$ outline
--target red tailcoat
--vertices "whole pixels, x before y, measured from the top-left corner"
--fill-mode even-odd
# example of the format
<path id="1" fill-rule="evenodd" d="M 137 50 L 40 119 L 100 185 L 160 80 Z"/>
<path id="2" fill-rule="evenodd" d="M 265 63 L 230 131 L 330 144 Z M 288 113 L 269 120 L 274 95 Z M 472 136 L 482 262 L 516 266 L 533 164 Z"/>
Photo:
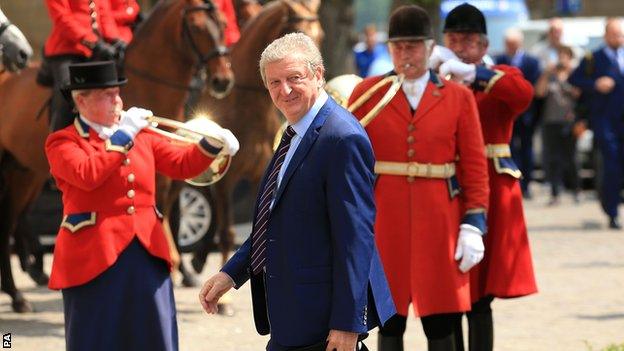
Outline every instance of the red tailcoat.
<path id="1" fill-rule="evenodd" d="M 456 162 L 457 172 L 463 175 L 461 184 L 462 194 L 451 199 L 448 180 L 389 175 L 379 175 L 375 187 L 377 214 L 375 225 L 376 240 L 398 313 L 406 316 L 411 301 L 416 316 L 466 311 L 470 309 L 469 275 L 460 272 L 454 257 L 460 224 L 465 214 L 463 208 L 484 212 L 488 202 L 487 169 L 481 132 L 475 101 L 470 91 L 464 87 L 452 82 L 441 81 L 432 73 L 416 112 L 412 114 L 407 99 L 401 89 L 392 100 L 366 128 L 372 144 L 377 161 L 412 162 L 439 164 Z M 377 104 L 388 88 L 379 91 L 360 108 L 353 113 L 360 119 Z M 351 104 L 382 77 L 367 78 L 357 86 L 350 98 Z"/>
<path id="2" fill-rule="evenodd" d="M 92 27 L 91 9 L 89 7 L 90 1 L 93 1 L 95 5 L 95 17 L 99 33 L 104 40 L 109 41 L 119 38 L 118 30 L 111 12 L 109 0 L 46 0 L 46 3 L 52 24 L 51 34 L 46 41 L 44 51 L 46 56 L 51 56 L 67 54 L 81 55 L 87 57 L 91 56 L 91 50 L 81 44 L 81 40 L 92 42 L 98 41 L 98 37 Z"/>
<path id="3" fill-rule="evenodd" d="M 490 206 L 488 212 L 488 233 L 485 239 L 485 259 L 471 270 L 471 290 L 473 302 L 487 295 L 498 297 L 513 297 L 527 295 L 537 291 L 523 210 L 521 189 L 517 178 L 511 175 L 517 171 L 512 159 L 508 158 L 505 163 L 513 169 L 501 167 L 497 171 L 492 158 L 488 162 L 490 185 Z M 489 69 L 478 67 L 474 93 L 477 102 L 485 144 L 508 144 L 511 139 L 515 118 L 529 106 L 533 97 L 533 88 L 517 68 L 499 64 Z"/>
<path id="4" fill-rule="evenodd" d="M 140 11 L 138 3 L 134 0 L 110 0 L 111 9 L 119 34 L 119 39 L 123 40 L 125 43 L 129 43 L 132 39 L 133 33 L 131 28 L 135 21 Z"/>
<path id="5" fill-rule="evenodd" d="M 62 289 L 87 283 L 111 266 L 135 236 L 151 254 L 166 261 L 171 265 L 168 246 L 163 230 L 161 217 L 155 206 L 155 173 L 160 172 L 172 178 L 181 179 L 195 176 L 207 168 L 213 160 L 209 152 L 197 145 L 183 146 L 175 145 L 163 136 L 147 131 L 140 132 L 135 138 L 133 147 L 126 153 L 111 150 L 95 131 L 77 119 L 73 124 L 48 136 L 45 148 L 51 171 L 62 194 L 64 218 L 56 240 L 52 270 L 49 285 L 50 289 Z"/>

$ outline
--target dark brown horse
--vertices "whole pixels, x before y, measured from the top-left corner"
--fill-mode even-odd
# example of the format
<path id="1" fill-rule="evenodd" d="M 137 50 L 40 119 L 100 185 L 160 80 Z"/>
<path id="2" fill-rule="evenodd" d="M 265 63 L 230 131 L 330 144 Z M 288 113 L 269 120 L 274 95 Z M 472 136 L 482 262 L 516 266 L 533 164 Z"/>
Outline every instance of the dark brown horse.
<path id="1" fill-rule="evenodd" d="M 233 159 L 230 169 L 223 179 L 214 185 L 217 231 L 219 238 L 218 243 L 224 264 L 233 246 L 233 237 L 232 192 L 237 183 L 244 179 L 250 181 L 252 192 L 256 193 L 262 175 L 273 153 L 272 146 L 274 137 L 281 123 L 267 91 L 262 82 L 258 67 L 260 56 L 265 47 L 274 40 L 290 32 L 302 32 L 307 34 L 320 44 L 323 34 L 317 14 L 320 1 L 306 1 L 278 0 L 266 4 L 261 12 L 247 24 L 239 41 L 232 50 L 231 58 L 236 79 L 236 84 L 231 94 L 223 100 L 217 100 L 207 95 L 203 96 L 196 111 L 209 114 L 220 125 L 231 130 L 240 141 L 241 149 Z M 196 271 L 202 268 L 209 246 L 197 254 L 193 261 Z"/>
<path id="2" fill-rule="evenodd" d="M 182 119 L 182 107 L 187 96 L 192 75 L 198 70 L 205 70 L 209 78 L 209 90 L 216 94 L 225 94 L 232 83 L 233 77 L 228 57 L 224 57 L 222 28 L 218 24 L 218 12 L 208 0 L 170 0 L 158 2 L 145 22 L 137 31 L 133 41 L 127 50 L 125 64 L 129 82 L 122 91 L 122 97 L 126 106 L 141 106 L 152 110 L 155 114 Z M 8 242 L 9 235 L 14 230 L 16 219 L 39 193 L 43 183 L 49 177 L 49 168 L 44 152 L 44 144 L 48 131 L 48 117 L 47 102 L 51 95 L 51 90 L 35 84 L 36 68 L 30 68 L 23 71 L 21 75 L 11 77 L 0 86 L 0 149 L 4 151 L 0 163 L 3 195 L 0 202 L 0 263 L 1 289 L 12 297 L 12 308 L 17 312 L 31 311 L 32 307 L 15 287 L 11 271 Z"/>

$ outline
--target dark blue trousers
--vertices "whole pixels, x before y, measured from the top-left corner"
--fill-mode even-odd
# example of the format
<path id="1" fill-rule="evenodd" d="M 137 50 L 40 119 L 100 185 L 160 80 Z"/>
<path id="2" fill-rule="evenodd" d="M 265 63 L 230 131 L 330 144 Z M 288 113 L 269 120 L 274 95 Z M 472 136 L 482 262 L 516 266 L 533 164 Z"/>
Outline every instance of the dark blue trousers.
<path id="1" fill-rule="evenodd" d="M 178 351 L 177 321 L 172 284 L 166 262 L 149 254 L 136 237 L 119 257 L 115 264 L 93 280 L 83 285 L 62 290 L 64 305 L 66 344 L 66 350 L 71 351 L 122 350 Z"/>
<path id="2" fill-rule="evenodd" d="M 602 156 L 602 177 L 601 204 L 606 214 L 610 217 L 618 217 L 618 206 L 620 202 L 620 194 L 622 187 L 624 175 L 624 142 L 623 138 L 610 135 L 606 137 L 597 136 L 597 144 Z"/>

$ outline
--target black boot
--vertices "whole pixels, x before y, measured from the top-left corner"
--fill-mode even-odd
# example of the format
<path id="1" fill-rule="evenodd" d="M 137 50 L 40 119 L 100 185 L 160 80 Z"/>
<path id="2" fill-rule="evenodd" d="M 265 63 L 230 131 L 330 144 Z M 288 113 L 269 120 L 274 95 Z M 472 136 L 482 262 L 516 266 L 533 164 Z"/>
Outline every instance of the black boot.
<path id="1" fill-rule="evenodd" d="M 428 339 L 428 351 L 456 351 L 455 336 L 452 334 L 440 339 Z"/>
<path id="2" fill-rule="evenodd" d="M 403 336 L 384 336 L 378 333 L 378 339 L 377 343 L 378 347 L 378 351 L 404 351 L 403 342 Z"/>
<path id="3" fill-rule="evenodd" d="M 469 351 L 493 351 L 493 324 L 492 313 L 491 312 L 471 313 L 468 314 L 469 331 Z"/>

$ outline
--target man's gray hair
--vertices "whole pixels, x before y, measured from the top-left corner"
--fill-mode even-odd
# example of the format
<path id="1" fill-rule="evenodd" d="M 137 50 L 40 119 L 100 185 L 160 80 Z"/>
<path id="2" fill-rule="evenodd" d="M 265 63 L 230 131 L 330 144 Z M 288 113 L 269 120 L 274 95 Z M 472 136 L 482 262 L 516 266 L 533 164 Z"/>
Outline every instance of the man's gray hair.
<path id="1" fill-rule="evenodd" d="M 88 89 L 76 89 L 71 91 L 71 98 L 75 100 L 78 95 L 84 95 L 90 90 Z"/>
<path id="2" fill-rule="evenodd" d="M 266 85 L 265 69 L 267 64 L 279 61 L 294 53 L 301 55 L 311 73 L 315 72 L 319 68 L 324 72 L 323 60 L 320 51 L 312 39 L 308 36 L 302 33 L 291 33 L 277 39 L 267 46 L 262 53 L 259 63 L 260 73 L 264 84 Z"/>

